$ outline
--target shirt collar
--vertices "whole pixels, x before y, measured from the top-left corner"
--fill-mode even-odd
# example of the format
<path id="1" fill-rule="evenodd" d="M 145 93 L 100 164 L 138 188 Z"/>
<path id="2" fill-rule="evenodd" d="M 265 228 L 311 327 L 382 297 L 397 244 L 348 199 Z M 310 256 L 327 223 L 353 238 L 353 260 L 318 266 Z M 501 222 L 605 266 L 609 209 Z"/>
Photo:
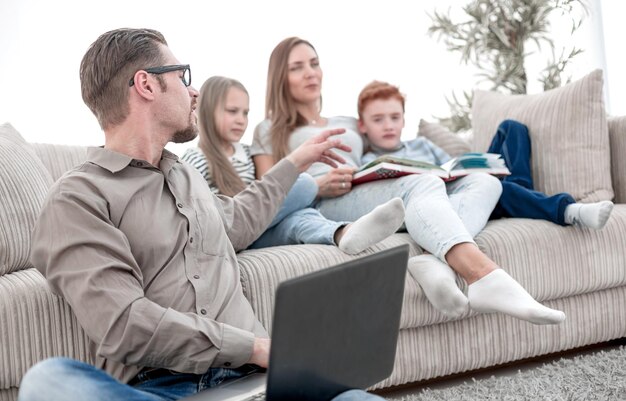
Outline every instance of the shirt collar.
<path id="1" fill-rule="evenodd" d="M 232 144 L 234 148 L 234 154 L 230 157 L 242 163 L 244 163 L 248 162 L 248 157 L 245 151 L 245 149 L 243 145 L 239 142 L 233 142 Z"/>
<path id="2" fill-rule="evenodd" d="M 103 147 L 89 147 L 87 153 L 87 161 L 95 164 L 115 174 L 130 165 L 141 168 L 148 167 L 155 167 L 145 160 L 134 159 L 130 156 L 107 149 Z M 166 149 L 164 148 L 161 159 L 161 171 L 169 170 L 178 160 L 178 156 L 174 154 Z"/>
<path id="3" fill-rule="evenodd" d="M 404 148 L 405 147 L 405 143 L 401 141 L 396 148 L 392 149 L 384 149 L 375 145 L 370 142 L 370 148 L 372 152 L 379 154 L 385 154 L 398 151 Z"/>

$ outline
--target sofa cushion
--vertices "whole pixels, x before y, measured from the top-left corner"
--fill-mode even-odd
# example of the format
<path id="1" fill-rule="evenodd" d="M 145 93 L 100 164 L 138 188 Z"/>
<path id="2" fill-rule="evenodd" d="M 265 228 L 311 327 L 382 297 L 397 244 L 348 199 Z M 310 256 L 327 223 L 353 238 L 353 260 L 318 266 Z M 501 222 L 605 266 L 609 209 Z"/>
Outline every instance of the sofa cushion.
<path id="1" fill-rule="evenodd" d="M 256 315 L 267 330 L 271 330 L 275 291 L 280 282 L 308 273 L 326 268 L 355 258 L 344 253 L 335 246 L 307 244 L 305 245 L 291 245 L 243 251 L 238 256 L 242 285 L 244 294 L 250 302 Z M 435 309 L 425 297 L 418 283 L 407 273 L 401 322 L 401 328 L 414 327 L 425 324 L 434 324 L 441 323 L 449 319 Z M 410 244 L 410 256 L 421 254 L 422 250 L 414 243 L 406 233 L 399 233 L 391 236 L 365 251 L 362 255 L 369 254 L 403 244 Z"/>
<path id="2" fill-rule="evenodd" d="M 0 202 L 1 206 L 0 211 L 0 276 L 11 272 L 30 267 L 29 257 L 31 241 L 31 232 L 39 213 L 40 209 L 52 180 L 47 170 L 22 137 L 10 124 L 6 123 L 0 126 Z"/>
<path id="3" fill-rule="evenodd" d="M 535 189 L 550 194 L 568 192 L 577 200 L 588 202 L 613 199 L 613 192 L 610 174 L 610 155 L 608 129 L 602 94 L 603 79 L 601 70 L 596 70 L 581 79 L 559 88 L 535 95 L 505 95 L 500 93 L 475 90 L 472 108 L 473 132 L 474 136 L 472 148 L 476 151 L 486 151 L 499 124 L 506 119 L 514 119 L 528 126 L 532 143 L 531 165 Z"/>
<path id="4" fill-rule="evenodd" d="M 63 145 L 40 143 L 30 143 L 31 148 L 41 161 L 51 175 L 54 182 L 70 169 L 83 163 L 87 158 L 87 146 L 81 146 Z"/>
<path id="5" fill-rule="evenodd" d="M 418 136 L 422 136 L 428 139 L 436 145 L 441 148 L 452 157 L 458 156 L 464 153 L 470 152 L 470 146 L 469 142 L 460 137 L 460 135 L 453 133 L 440 124 L 428 122 L 422 119 L 419 121 Z"/>
<path id="6" fill-rule="evenodd" d="M 614 117 L 608 119 L 609 134 L 611 154 L 611 164 L 612 170 L 611 172 L 616 203 L 626 203 L 626 116 Z"/>
<path id="7" fill-rule="evenodd" d="M 571 226 L 560 226 L 544 220 L 513 218 L 507 218 L 491 221 L 476 238 L 477 245 L 497 263 L 506 270 L 539 301 L 550 300 L 618 287 L 626 285 L 626 273 L 623 250 L 626 249 L 626 205 L 620 204 L 614 206 L 612 214 L 605 227 L 601 230 Z"/>
<path id="8" fill-rule="evenodd" d="M 548 301 L 626 285 L 626 272 L 622 255 L 614 249 L 626 249 L 626 205 L 616 205 L 612 216 L 603 230 L 560 226 L 543 220 L 521 219 L 502 219 L 490 222 L 476 238 L 477 245 L 512 276 L 540 302 Z M 256 315 L 267 330 L 271 329 L 274 293 L 281 281 L 337 264 L 353 258 L 340 251 L 337 247 L 326 245 L 292 245 L 240 252 L 238 258 L 244 294 L 250 302 Z M 404 329 L 437 324 L 451 320 L 433 308 L 412 276 L 407 274 L 402 314 L 400 326 Z M 414 243 L 406 233 L 397 233 L 364 252 L 368 254 L 405 243 L 411 244 L 411 256 L 422 253 L 421 249 Z M 467 294 L 467 283 L 457 278 L 457 284 Z M 464 317 L 477 314 L 469 312 Z"/>

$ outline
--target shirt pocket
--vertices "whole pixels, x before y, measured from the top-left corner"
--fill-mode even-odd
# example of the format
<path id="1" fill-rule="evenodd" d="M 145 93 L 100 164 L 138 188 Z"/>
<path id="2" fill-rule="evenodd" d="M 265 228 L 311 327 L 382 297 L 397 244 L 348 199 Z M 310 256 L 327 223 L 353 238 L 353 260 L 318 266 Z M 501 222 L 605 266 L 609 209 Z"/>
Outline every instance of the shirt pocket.
<path id="1" fill-rule="evenodd" d="M 223 221 L 213 199 L 201 198 L 197 198 L 193 200 L 197 230 L 194 230 L 200 235 L 200 251 L 206 254 L 217 256 L 225 256 L 230 242 L 225 230 Z"/>

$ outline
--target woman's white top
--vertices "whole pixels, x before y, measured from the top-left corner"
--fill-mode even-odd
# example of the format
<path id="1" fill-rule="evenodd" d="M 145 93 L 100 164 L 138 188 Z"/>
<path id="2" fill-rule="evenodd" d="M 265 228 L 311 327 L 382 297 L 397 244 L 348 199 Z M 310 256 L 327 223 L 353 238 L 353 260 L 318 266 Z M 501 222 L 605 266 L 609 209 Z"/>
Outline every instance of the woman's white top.
<path id="1" fill-rule="evenodd" d="M 339 128 L 344 128 L 346 132 L 335 137 L 352 148 L 351 152 L 347 152 L 335 149 L 333 151 L 345 159 L 345 166 L 354 167 L 359 167 L 364 148 L 364 142 L 357 128 L 357 120 L 352 117 L 337 116 L 328 118 L 326 126 L 321 127 L 317 126 L 303 126 L 298 128 L 290 135 L 288 146 L 290 151 L 292 151 L 313 136 L 330 129 Z M 254 132 L 254 136 L 250 151 L 251 156 L 260 155 L 273 155 L 270 133 L 271 121 L 266 119 L 257 125 Z M 327 173 L 332 167 L 324 163 L 314 163 L 307 172 L 314 177 L 318 177 Z"/>

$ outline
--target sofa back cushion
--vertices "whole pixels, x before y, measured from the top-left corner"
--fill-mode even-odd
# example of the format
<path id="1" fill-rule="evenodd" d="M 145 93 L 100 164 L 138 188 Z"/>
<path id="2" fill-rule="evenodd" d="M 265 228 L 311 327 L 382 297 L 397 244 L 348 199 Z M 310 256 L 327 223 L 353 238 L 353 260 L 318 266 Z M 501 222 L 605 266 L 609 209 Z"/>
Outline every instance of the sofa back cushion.
<path id="1" fill-rule="evenodd" d="M 619 117 L 611 117 L 608 121 L 611 156 L 612 179 L 616 203 L 626 203 L 626 115 Z"/>
<path id="2" fill-rule="evenodd" d="M 458 134 L 454 134 L 445 127 L 437 123 L 428 122 L 422 119 L 419 121 L 418 136 L 422 136 L 429 140 L 442 149 L 452 157 L 456 157 L 464 153 L 470 152 L 471 150 L 469 142 L 464 139 Z"/>
<path id="3" fill-rule="evenodd" d="M 47 169 L 54 181 L 61 177 L 64 173 L 76 166 L 81 164 L 87 159 L 87 147 L 83 146 L 74 146 L 39 143 L 30 143 L 32 149 L 42 162 Z"/>
<path id="4" fill-rule="evenodd" d="M 6 123 L 0 126 L 0 205 L 0 269 L 0 276 L 15 271 L 30 267 L 29 259 L 31 240 L 31 233 L 49 188 L 52 183 L 52 179 L 46 168 L 17 131 L 10 124 Z"/>
<path id="5" fill-rule="evenodd" d="M 608 128 L 602 93 L 603 79 L 601 70 L 596 70 L 581 79 L 559 88 L 534 95 L 507 95 L 495 92 L 475 91 L 472 107 L 472 121 L 474 138 L 472 148 L 476 151 L 486 151 L 499 124 L 506 119 L 518 120 L 529 128 L 532 144 L 531 165 L 535 189 L 548 194 L 568 192 L 577 200 L 588 202 L 613 199 L 611 176 Z"/>

